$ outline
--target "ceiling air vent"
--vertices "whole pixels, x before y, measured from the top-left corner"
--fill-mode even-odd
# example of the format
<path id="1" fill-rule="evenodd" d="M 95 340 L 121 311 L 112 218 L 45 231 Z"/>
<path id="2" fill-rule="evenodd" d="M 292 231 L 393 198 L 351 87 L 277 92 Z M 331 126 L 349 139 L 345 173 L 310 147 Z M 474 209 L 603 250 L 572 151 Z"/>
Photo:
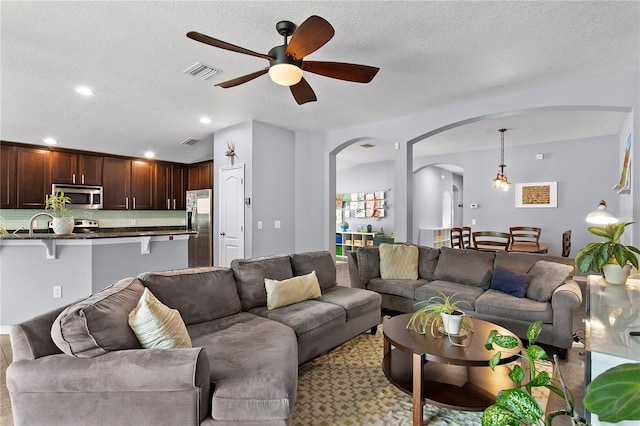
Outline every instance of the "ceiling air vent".
<path id="1" fill-rule="evenodd" d="M 180 143 L 182 144 L 185 145 L 193 145 L 200 141 L 197 139 L 189 138 Z"/>
<path id="2" fill-rule="evenodd" d="M 200 62 L 198 62 L 193 65 L 187 69 L 182 72 L 184 73 L 196 77 L 203 80 L 207 80 L 216 74 L 221 71 Z"/>
<path id="3" fill-rule="evenodd" d="M 360 146 L 364 148 L 372 148 L 376 146 L 370 143 L 365 143 L 360 145 Z"/>

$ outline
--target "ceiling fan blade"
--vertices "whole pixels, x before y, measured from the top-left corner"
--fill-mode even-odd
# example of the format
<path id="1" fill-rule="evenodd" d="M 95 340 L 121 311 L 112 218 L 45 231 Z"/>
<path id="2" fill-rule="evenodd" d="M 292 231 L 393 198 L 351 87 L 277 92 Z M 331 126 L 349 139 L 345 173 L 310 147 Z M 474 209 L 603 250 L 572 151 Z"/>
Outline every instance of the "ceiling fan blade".
<path id="1" fill-rule="evenodd" d="M 302 66 L 302 70 L 328 77 L 352 82 L 367 83 L 373 79 L 379 70 L 380 68 L 364 65 L 336 62 L 312 61 L 303 61 Z"/>
<path id="2" fill-rule="evenodd" d="M 305 20 L 294 32 L 286 50 L 286 54 L 294 59 L 299 60 L 318 49 L 330 40 L 333 36 L 335 32 L 330 23 L 323 18 L 314 15 Z"/>
<path id="3" fill-rule="evenodd" d="M 224 88 L 230 88 L 247 82 L 267 73 L 269 68 L 267 68 L 230 80 L 229 80 L 215 85 Z"/>
<path id="4" fill-rule="evenodd" d="M 290 87 L 291 92 L 295 99 L 298 104 L 301 105 L 308 102 L 312 102 L 317 101 L 316 95 L 311 87 L 303 77 L 300 82 Z"/>
<path id="5" fill-rule="evenodd" d="M 200 42 L 206 44 L 223 49 L 239 53 L 241 53 L 261 58 L 269 60 L 276 59 L 268 55 L 263 54 L 249 50 L 208 36 L 194 31 L 192 31 L 187 33 L 187 37 Z"/>

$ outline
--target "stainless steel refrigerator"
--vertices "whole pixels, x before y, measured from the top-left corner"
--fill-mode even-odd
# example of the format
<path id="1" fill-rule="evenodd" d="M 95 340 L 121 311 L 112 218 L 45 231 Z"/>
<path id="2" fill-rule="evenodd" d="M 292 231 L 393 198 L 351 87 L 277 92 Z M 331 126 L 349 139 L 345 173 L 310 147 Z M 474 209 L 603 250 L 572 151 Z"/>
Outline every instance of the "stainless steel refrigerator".
<path id="1" fill-rule="evenodd" d="M 202 190 L 186 191 L 186 221 L 188 230 L 196 231 L 198 235 L 191 235 L 188 241 L 188 263 L 189 267 L 213 266 L 213 240 L 212 236 L 213 226 L 213 218 L 212 214 L 213 202 L 211 189 L 206 189 Z"/>

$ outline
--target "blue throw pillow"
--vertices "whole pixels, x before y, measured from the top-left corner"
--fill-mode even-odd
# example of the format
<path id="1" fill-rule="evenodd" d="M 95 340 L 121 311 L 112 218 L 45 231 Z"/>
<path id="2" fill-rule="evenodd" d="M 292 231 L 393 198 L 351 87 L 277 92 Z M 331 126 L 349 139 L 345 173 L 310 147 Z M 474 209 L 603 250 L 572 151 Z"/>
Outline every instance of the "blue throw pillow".
<path id="1" fill-rule="evenodd" d="M 490 288 L 496 290 L 521 298 L 526 295 L 528 286 L 531 280 L 531 276 L 527 274 L 507 270 L 500 268 L 495 268 L 494 270 Z"/>

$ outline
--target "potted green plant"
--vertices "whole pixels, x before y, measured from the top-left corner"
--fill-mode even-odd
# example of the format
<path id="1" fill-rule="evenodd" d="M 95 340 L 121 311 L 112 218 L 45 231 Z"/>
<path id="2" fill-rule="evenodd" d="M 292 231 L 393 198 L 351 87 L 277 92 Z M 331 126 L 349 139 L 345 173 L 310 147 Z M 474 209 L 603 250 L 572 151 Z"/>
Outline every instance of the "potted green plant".
<path id="1" fill-rule="evenodd" d="M 526 358 L 529 368 L 528 381 L 524 382 L 527 375 L 522 367 L 516 363 L 508 375 L 518 387 L 500 391 L 495 403 L 483 411 L 482 426 L 517 426 L 525 422 L 525 424 L 551 426 L 555 417 L 562 416 L 571 417 L 574 425 L 588 425 L 588 422 L 575 412 L 572 392 L 565 386 L 557 357 L 552 358 L 559 378 L 552 378 L 545 370 L 539 371 L 536 367 L 536 361 L 548 358 L 546 351 L 535 343 L 542 329 L 542 321 L 536 321 L 529 326 L 527 334 L 529 345 L 525 349 L 514 337 L 501 335 L 495 330 L 491 332 L 485 344 L 486 350 L 493 350 L 493 345 L 509 349 L 520 346 L 522 357 Z M 599 420 L 614 423 L 624 420 L 640 420 L 640 378 L 640 363 L 627 363 L 611 368 L 595 378 L 587 387 L 583 402 L 586 409 L 599 416 Z M 566 409 L 551 412 L 546 415 L 531 393 L 531 388 L 543 386 L 565 399 Z M 489 365 L 493 370 L 502 356 L 499 351 L 492 358 Z"/>
<path id="2" fill-rule="evenodd" d="M 71 199 L 62 192 L 58 192 L 48 196 L 45 205 L 45 210 L 52 212 L 51 214 L 52 218 L 52 229 L 55 234 L 64 235 L 71 234 L 74 227 L 74 219 L 72 216 L 73 212 L 65 206 L 71 202 Z"/>
<path id="3" fill-rule="evenodd" d="M 598 273 L 603 272 L 607 281 L 612 284 L 624 284 L 629 274 L 632 264 L 637 270 L 638 266 L 638 260 L 636 254 L 640 254 L 640 249 L 633 246 L 626 246 L 618 241 L 624 233 L 625 227 L 634 222 L 622 222 L 615 224 L 611 224 L 603 226 L 597 226 L 587 227 L 588 231 L 597 236 L 605 238 L 605 241 L 599 242 L 592 242 L 578 252 L 576 256 L 576 264 L 579 270 L 584 273 L 591 271 Z"/>
<path id="4" fill-rule="evenodd" d="M 464 329 L 473 330 L 473 324 L 470 317 L 466 316 L 460 308 L 459 304 L 465 304 L 470 305 L 467 301 L 452 301 L 458 293 L 448 296 L 441 292 L 439 294 L 417 304 L 425 303 L 425 306 L 414 312 L 407 325 L 407 329 L 412 330 L 420 334 L 426 334 L 427 330 L 430 330 L 432 336 L 436 337 L 436 330 L 441 330 L 450 336 L 460 334 L 460 328 Z"/>

